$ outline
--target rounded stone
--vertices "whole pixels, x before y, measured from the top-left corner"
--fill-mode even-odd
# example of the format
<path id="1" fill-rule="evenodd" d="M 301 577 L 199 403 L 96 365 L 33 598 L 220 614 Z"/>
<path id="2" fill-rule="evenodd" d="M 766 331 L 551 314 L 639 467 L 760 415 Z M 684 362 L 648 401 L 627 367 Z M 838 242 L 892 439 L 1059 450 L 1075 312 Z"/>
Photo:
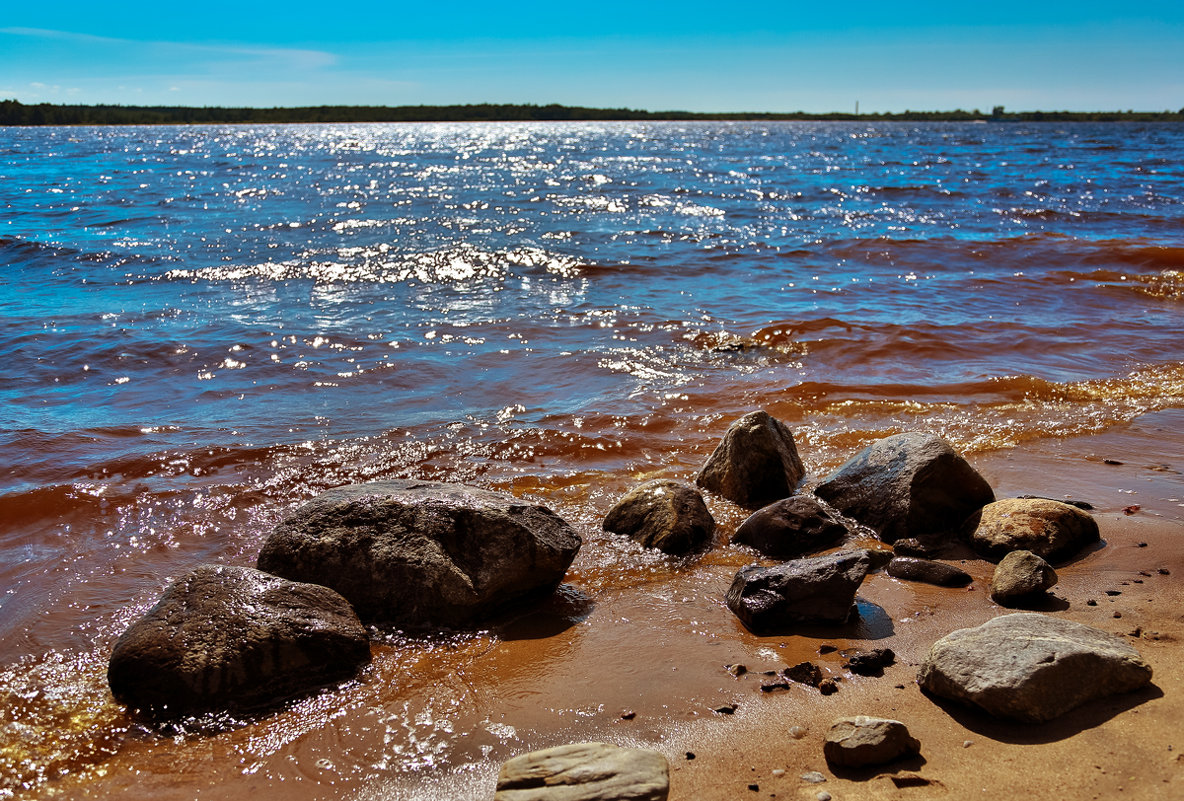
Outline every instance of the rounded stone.
<path id="1" fill-rule="evenodd" d="M 792 433 L 786 425 L 762 410 L 745 415 L 731 425 L 696 477 L 696 485 L 720 495 L 745 508 L 758 509 L 780 499 L 792 495 L 805 473 Z"/>
<path id="2" fill-rule="evenodd" d="M 981 554 L 996 561 L 1015 550 L 1025 550 L 1053 562 L 1073 556 L 1085 546 L 1098 541 L 1100 537 L 1097 523 L 1089 513 L 1068 504 L 1053 500 L 1038 498 L 1015 498 L 996 501 L 986 506 L 967 522 L 972 547 Z"/>
<path id="3" fill-rule="evenodd" d="M 644 546 L 672 554 L 683 554 L 699 550 L 710 544 L 715 527 L 715 523 L 698 490 L 681 482 L 670 480 L 656 480 L 635 488 L 619 500 L 610 511 L 603 522 L 604 530 L 629 537 Z"/>

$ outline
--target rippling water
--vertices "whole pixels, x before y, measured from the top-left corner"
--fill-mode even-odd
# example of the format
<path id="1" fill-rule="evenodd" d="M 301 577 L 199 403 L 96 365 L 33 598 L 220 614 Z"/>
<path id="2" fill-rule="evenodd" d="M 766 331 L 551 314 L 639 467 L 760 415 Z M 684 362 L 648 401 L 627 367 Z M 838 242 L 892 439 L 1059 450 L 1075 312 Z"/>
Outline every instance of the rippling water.
<path id="1" fill-rule="evenodd" d="M 1041 438 L 1096 432 L 1151 410 L 1184 406 L 1184 193 L 1184 127 L 1175 125 L 751 123 L 501 124 L 0 129 L 0 399 L 0 692 L 0 797 L 79 771 L 101 776 L 115 753 L 151 754 L 155 734 L 139 731 L 107 697 L 102 673 L 111 642 L 172 576 L 206 560 L 250 564 L 269 528 L 292 505 L 333 484 L 402 476 L 470 481 L 542 499 L 581 528 L 588 542 L 573 573 L 584 593 L 608 592 L 668 567 L 595 531 L 613 497 L 641 477 L 690 477 L 731 418 L 761 407 L 790 423 L 815 477 L 873 438 L 907 428 L 939 431 L 973 454 Z M 373 681 L 331 697 L 358 711 L 349 729 L 385 732 L 353 769 L 367 776 L 431 765 L 450 740 L 402 695 L 384 696 Z M 335 713 L 315 699 L 274 723 L 231 730 L 221 760 L 261 747 L 267 774 L 291 744 L 326 737 Z M 389 644 L 375 672 L 414 671 L 424 648 L 463 654 L 488 642 Z M 473 689 L 457 686 L 434 702 L 455 703 Z M 506 724 L 485 721 L 493 742 Z"/>

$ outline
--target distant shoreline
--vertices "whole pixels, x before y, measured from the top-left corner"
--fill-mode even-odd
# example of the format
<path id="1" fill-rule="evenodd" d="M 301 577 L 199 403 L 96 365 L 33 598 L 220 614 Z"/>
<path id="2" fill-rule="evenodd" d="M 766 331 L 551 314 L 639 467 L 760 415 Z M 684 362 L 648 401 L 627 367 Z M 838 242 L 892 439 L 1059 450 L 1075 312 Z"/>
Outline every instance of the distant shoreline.
<path id="1" fill-rule="evenodd" d="M 482 104 L 433 106 L 329 106 L 272 108 L 29 104 L 3 99 L 0 103 L 0 126 L 30 126 L 238 124 L 362 122 L 611 121 L 732 121 L 1007 122 L 1184 122 L 1184 108 L 1177 112 L 1121 111 L 1072 112 L 1068 111 L 1031 111 L 1009 112 L 998 106 L 988 114 L 978 110 L 910 111 L 895 113 L 720 112 L 650 111 L 621 108 L 594 108 L 553 104 L 543 105 Z"/>

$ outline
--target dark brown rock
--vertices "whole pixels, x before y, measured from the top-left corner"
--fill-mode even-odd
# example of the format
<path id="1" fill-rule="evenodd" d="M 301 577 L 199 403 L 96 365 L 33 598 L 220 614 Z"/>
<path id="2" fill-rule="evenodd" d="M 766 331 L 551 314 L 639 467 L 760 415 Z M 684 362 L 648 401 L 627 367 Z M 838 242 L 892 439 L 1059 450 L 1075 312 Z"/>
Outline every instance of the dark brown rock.
<path id="1" fill-rule="evenodd" d="M 747 566 L 738 572 L 726 596 L 727 605 L 753 633 L 786 633 L 798 625 L 817 623 L 843 623 L 848 619 L 854 604 L 855 594 L 869 569 L 870 561 L 866 551 L 857 550 L 795 560 L 772 567 Z"/>
<path id="2" fill-rule="evenodd" d="M 795 682 L 815 687 L 818 687 L 823 679 L 823 675 L 821 669 L 815 664 L 809 661 L 805 661 L 789 667 L 783 670 L 783 675 L 788 679 Z"/>
<path id="3" fill-rule="evenodd" d="M 805 473 L 793 436 L 788 427 L 765 412 L 757 411 L 746 415 L 732 424 L 697 476 L 696 483 L 703 488 L 716 493 L 746 508 L 757 509 L 793 494 Z"/>
<path id="4" fill-rule="evenodd" d="M 747 518 L 736 531 L 731 542 L 752 547 L 766 556 L 776 559 L 789 559 L 829 547 L 849 534 L 847 527 L 832 515 L 814 496 L 798 494 L 773 503 L 760 509 Z"/>
<path id="5" fill-rule="evenodd" d="M 670 480 L 656 480 L 636 488 L 622 497 L 606 516 L 603 525 L 604 530 L 629 537 L 644 546 L 672 554 L 684 554 L 702 549 L 710 544 L 715 527 L 715 523 L 698 490 L 681 482 Z"/>
<path id="6" fill-rule="evenodd" d="M 899 721 L 861 716 L 836 719 L 828 731 L 824 747 L 824 755 L 828 762 L 836 766 L 854 768 L 883 764 L 920 753 L 920 742 L 911 736 L 906 726 Z"/>
<path id="7" fill-rule="evenodd" d="M 1055 500 L 1014 498 L 997 501 L 988 505 L 968 520 L 966 526 L 972 547 L 986 557 L 998 561 L 1010 551 L 1027 550 L 1053 563 L 1071 557 L 1084 547 L 1100 540 L 1098 525 L 1090 514 L 1075 507 Z"/>
<path id="8" fill-rule="evenodd" d="M 972 577 L 964 571 L 951 565 L 931 560 L 899 556 L 892 559 L 887 566 L 886 572 L 893 577 L 904 580 L 920 582 L 949 587 L 958 587 L 967 585 L 972 581 Z"/>
<path id="9" fill-rule="evenodd" d="M 895 653 L 890 649 L 884 648 L 882 649 L 859 649 L 840 652 L 845 658 L 844 666 L 853 673 L 866 676 L 879 676 L 883 674 L 883 669 L 895 663 Z"/>

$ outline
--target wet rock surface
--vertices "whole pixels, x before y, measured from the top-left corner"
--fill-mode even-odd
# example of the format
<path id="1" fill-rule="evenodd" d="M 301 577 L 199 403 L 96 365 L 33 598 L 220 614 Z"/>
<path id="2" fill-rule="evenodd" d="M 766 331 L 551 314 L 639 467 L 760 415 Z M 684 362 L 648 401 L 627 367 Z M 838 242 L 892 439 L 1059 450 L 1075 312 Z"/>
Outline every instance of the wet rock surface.
<path id="1" fill-rule="evenodd" d="M 1084 547 L 1100 540 L 1097 522 L 1089 513 L 1060 501 L 1038 498 L 1014 498 L 997 501 L 986 506 L 966 523 L 971 546 L 986 557 L 998 561 L 1011 551 L 1027 550 L 1051 562 L 1056 562 L 1073 556 Z"/>
<path id="2" fill-rule="evenodd" d="M 670 480 L 658 480 L 642 485 L 629 492 L 614 505 L 603 522 L 604 530 L 629 537 L 644 546 L 675 555 L 688 553 L 703 549 L 710 545 L 716 524 L 697 489 L 681 482 Z"/>
<path id="3" fill-rule="evenodd" d="M 1043 559 L 1030 551 L 1022 550 L 1009 552 L 1000 562 L 995 569 L 991 583 L 991 598 L 1004 606 L 1020 605 L 1037 599 L 1057 583 L 1058 577 L 1054 569 Z"/>
<path id="4" fill-rule="evenodd" d="M 401 480 L 340 487 L 323 493 L 285 519 L 265 543 L 258 560 L 259 569 L 298 581 L 313 581 L 333 588 L 348 599 L 364 621 L 388 623 L 410 630 L 471 627 L 509 607 L 549 595 L 558 586 L 582 542 L 570 525 L 546 508 L 507 495 L 465 485 Z"/>
<path id="5" fill-rule="evenodd" d="M 792 433 L 787 426 L 762 410 L 745 415 L 731 425 L 696 477 L 696 483 L 701 487 L 724 497 L 745 508 L 756 509 L 792 495 L 805 474 Z"/>
<path id="6" fill-rule="evenodd" d="M 845 658 L 844 666 L 854 674 L 869 676 L 879 676 L 883 674 L 883 669 L 895 663 L 895 654 L 891 649 L 880 648 L 878 649 L 859 649 L 840 651 Z"/>
<path id="7" fill-rule="evenodd" d="M 960 568 L 944 563 L 921 558 L 897 556 L 888 563 L 886 571 L 889 575 L 903 580 L 914 581 L 949 587 L 958 587 L 967 585 L 972 581 L 972 577 Z"/>
<path id="8" fill-rule="evenodd" d="M 900 721 L 864 716 L 838 718 L 828 730 L 824 746 L 824 755 L 830 764 L 842 767 L 853 768 L 885 764 L 904 757 L 920 754 L 920 742 L 910 734 L 905 724 Z"/>
<path id="9" fill-rule="evenodd" d="M 847 527 L 837 519 L 812 495 L 799 494 L 775 502 L 756 511 L 741 524 L 732 539 L 733 543 L 746 545 L 773 559 L 789 559 L 829 547 L 849 534 Z"/>
<path id="10" fill-rule="evenodd" d="M 842 513 L 875 530 L 883 541 L 890 543 L 903 538 L 922 538 L 927 535 L 954 533 L 970 515 L 995 499 L 991 486 L 944 439 L 930 434 L 912 432 L 894 435 L 873 443 L 836 470 L 815 489 L 815 493 Z"/>
<path id="11" fill-rule="evenodd" d="M 957 630 L 935 642 L 918 672 L 918 683 L 929 693 L 978 707 L 996 717 L 1032 722 L 1049 721 L 1088 701 L 1145 687 L 1151 680 L 1151 668 L 1131 645 L 1119 637 L 1085 625 L 1034 613 L 1018 613 L 1001 616 L 977 627 Z"/>
<path id="12" fill-rule="evenodd" d="M 603 743 L 594 742 L 560 746 L 518 756 L 504 763 L 498 776 L 494 801 L 663 801 L 667 799 L 669 791 L 669 767 L 666 758 L 653 751 L 619 747 Z"/>
<path id="13" fill-rule="evenodd" d="M 347 601 L 339 593 L 321 586 L 293 582 L 245 567 L 201 566 L 171 583 L 155 606 L 128 628 L 115 644 L 108 666 L 108 681 L 114 698 L 121 703 L 159 718 L 264 707 L 351 677 L 371 658 L 368 634 Z"/>
<path id="14" fill-rule="evenodd" d="M 847 622 L 859 587 L 871 567 L 867 551 L 853 550 L 821 556 L 794 560 L 772 567 L 747 566 L 738 572 L 726 596 L 728 608 L 754 633 L 781 633 L 801 624 Z"/>

